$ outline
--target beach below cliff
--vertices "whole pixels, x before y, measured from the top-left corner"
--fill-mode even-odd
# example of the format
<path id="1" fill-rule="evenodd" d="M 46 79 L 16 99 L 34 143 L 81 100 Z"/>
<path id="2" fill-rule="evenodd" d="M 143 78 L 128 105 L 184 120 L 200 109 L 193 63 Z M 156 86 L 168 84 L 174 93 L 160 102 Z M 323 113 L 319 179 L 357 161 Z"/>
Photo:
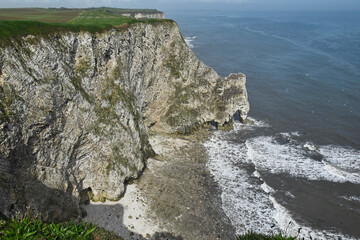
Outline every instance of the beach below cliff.
<path id="1" fill-rule="evenodd" d="M 221 203 L 221 191 L 206 168 L 207 156 L 203 143 L 211 134 L 208 130 L 202 130 L 190 136 L 160 135 L 162 134 L 151 135 L 150 141 L 157 155 L 147 160 L 147 167 L 140 179 L 135 181 L 128 185 L 124 197 L 118 202 L 92 203 L 86 206 L 87 216 L 84 221 L 90 221 L 127 239 L 233 239 L 236 231 L 222 210 Z"/>

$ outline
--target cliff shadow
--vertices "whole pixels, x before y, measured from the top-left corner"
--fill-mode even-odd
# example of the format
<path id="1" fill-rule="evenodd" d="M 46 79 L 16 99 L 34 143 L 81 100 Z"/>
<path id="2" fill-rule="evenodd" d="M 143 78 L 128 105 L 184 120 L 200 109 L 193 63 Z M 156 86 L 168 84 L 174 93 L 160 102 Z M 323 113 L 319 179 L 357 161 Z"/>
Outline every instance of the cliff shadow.
<path id="1" fill-rule="evenodd" d="M 89 201 L 87 192 L 92 189 L 83 189 L 80 193 L 81 199 L 77 197 L 73 196 L 74 187 L 70 181 L 66 181 L 66 187 L 59 185 L 59 189 L 50 187 L 43 182 L 44 179 L 51 179 L 55 177 L 51 171 L 47 171 L 50 167 L 44 166 L 40 167 L 41 175 L 35 174 L 35 168 L 39 167 L 34 155 L 33 144 L 26 144 L 20 141 L 15 148 L 7 157 L 0 156 L 0 217 L 5 219 L 10 216 L 23 215 L 27 212 L 30 217 L 37 217 L 46 222 L 54 222 L 58 223 L 74 219 L 81 219 L 86 220 L 90 217 L 93 223 L 109 231 L 113 232 L 127 240 L 136 239 L 181 240 L 183 237 L 177 237 L 167 232 L 161 232 L 153 234 L 153 236 L 136 234 L 130 226 L 124 224 L 124 209 L 121 204 L 101 205 L 84 204 Z M 86 212 L 87 207 L 91 208 Z M 60 190 L 64 188 L 67 190 Z M 88 212 L 88 218 L 86 216 Z"/>
<path id="2" fill-rule="evenodd" d="M 83 207 L 87 214 L 84 221 L 93 223 L 100 227 L 104 228 L 105 230 L 113 232 L 117 235 L 122 237 L 127 240 L 143 240 L 147 239 L 158 240 L 183 240 L 182 236 L 175 236 L 168 232 L 156 232 L 152 235 L 146 232 L 146 229 L 152 230 L 146 226 L 146 222 L 152 225 L 150 221 L 140 214 L 134 208 L 134 214 L 129 215 L 125 215 L 124 207 L 121 204 L 108 202 L 100 204 L 98 203 L 91 203 Z M 136 233 L 136 229 L 142 229 L 144 235 Z"/>
<path id="3" fill-rule="evenodd" d="M 73 188 L 72 184 L 68 182 L 66 191 L 49 187 L 41 181 L 41 177 L 34 173 L 37 166 L 36 158 L 33 153 L 34 151 L 32 144 L 25 144 L 22 139 L 8 154 L 0 156 L 0 199 L 1 203 L 0 208 L 0 212 L 6 216 L 24 215 L 26 213 L 36 216 L 45 221 L 52 222 L 50 221 L 59 222 L 64 221 L 69 219 L 73 219 L 81 215 L 78 199 L 72 195 Z M 40 171 L 45 174 L 47 167 L 43 166 Z"/>
<path id="4" fill-rule="evenodd" d="M 130 217 L 124 215 L 124 207 L 120 204 L 111 203 L 107 204 L 95 204 L 79 205 L 80 199 L 73 196 L 68 192 L 50 188 L 39 181 L 32 181 L 31 184 L 25 184 L 22 191 L 19 196 L 18 200 L 14 202 L 6 202 L 7 208 L 0 212 L 0 217 L 6 219 L 10 216 L 14 216 L 20 214 L 20 216 L 26 214 L 31 217 L 41 218 L 44 222 L 54 222 L 58 223 L 70 220 L 72 219 L 92 223 L 109 231 L 113 232 L 117 235 L 127 240 L 144 240 L 148 239 L 155 240 L 183 240 L 182 236 L 175 236 L 168 232 L 156 232 L 151 235 L 144 232 L 144 236 L 135 232 L 134 226 L 142 229 L 142 224 L 149 221 L 142 216 L 130 213 L 134 221 L 132 224 L 126 223 L 125 219 Z M 152 225 L 150 221 L 148 225 Z"/>

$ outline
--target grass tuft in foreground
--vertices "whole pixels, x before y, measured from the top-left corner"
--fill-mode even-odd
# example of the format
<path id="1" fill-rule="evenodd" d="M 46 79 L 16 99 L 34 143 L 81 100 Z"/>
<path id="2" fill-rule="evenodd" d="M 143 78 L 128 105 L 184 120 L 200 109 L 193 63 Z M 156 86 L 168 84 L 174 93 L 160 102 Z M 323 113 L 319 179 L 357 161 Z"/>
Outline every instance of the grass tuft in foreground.
<path id="1" fill-rule="evenodd" d="M 235 239 L 238 240 L 294 240 L 297 238 L 293 237 L 284 236 L 281 234 L 282 233 L 269 235 L 259 234 L 251 231 L 245 234 L 241 235 L 240 235 Z"/>
<path id="2" fill-rule="evenodd" d="M 123 240 L 123 239 L 110 232 L 108 232 L 103 229 L 87 223 L 70 221 L 68 222 L 56 224 L 54 223 L 46 223 L 40 220 L 27 217 L 20 218 L 14 218 L 10 220 L 0 220 L 0 239 L 6 240 L 19 239 L 64 239 L 70 239 L 87 240 L 96 239 Z"/>
<path id="3" fill-rule="evenodd" d="M 95 231 L 96 227 L 89 224 L 81 223 L 76 223 L 72 221 L 64 223 L 57 224 L 53 223 L 48 224 L 36 219 L 23 218 L 21 219 L 14 219 L 7 221 L 1 220 L 0 227 L 0 238 L 3 239 L 85 239 L 91 239 L 91 234 Z"/>

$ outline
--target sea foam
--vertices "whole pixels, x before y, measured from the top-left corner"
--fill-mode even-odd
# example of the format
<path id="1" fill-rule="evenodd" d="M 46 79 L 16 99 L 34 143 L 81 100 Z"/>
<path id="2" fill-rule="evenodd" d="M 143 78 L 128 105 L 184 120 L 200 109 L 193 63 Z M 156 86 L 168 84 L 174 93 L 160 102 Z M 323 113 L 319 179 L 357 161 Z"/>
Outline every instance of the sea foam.
<path id="1" fill-rule="evenodd" d="M 194 48 L 193 41 L 198 37 L 194 36 L 190 36 L 192 37 L 185 37 L 184 39 L 186 43 L 190 48 Z"/>
<path id="2" fill-rule="evenodd" d="M 244 233 L 250 230 L 268 234 L 280 232 L 306 239 L 314 238 L 321 239 L 329 239 L 341 237 L 343 239 L 353 239 L 337 232 L 323 231 L 302 225 L 294 220 L 291 213 L 272 196 L 277 192 L 265 182 L 261 176 L 262 171 L 276 174 L 285 173 L 295 177 L 299 177 L 311 180 L 322 180 L 334 182 L 347 182 L 360 183 L 359 166 L 356 162 L 359 151 L 335 146 L 317 146 L 310 142 L 301 143 L 293 139 L 300 136 L 299 132 L 283 133 L 273 136 L 261 136 L 252 137 L 241 143 L 229 140 L 235 134 L 239 131 L 252 131 L 269 127 L 266 123 L 252 119 L 251 125 L 236 123 L 234 131 L 226 132 L 217 132 L 204 144 L 210 157 L 207 166 L 222 190 L 222 206 L 224 211 L 236 228 L 238 234 Z M 354 201 L 359 200 L 353 196 L 344 196 L 343 198 Z M 322 160 L 310 158 L 315 153 L 321 156 Z M 293 198 L 294 196 L 288 193 L 288 197 Z"/>
<path id="3" fill-rule="evenodd" d="M 335 182 L 344 182 L 348 181 L 353 183 L 360 184 L 360 176 L 359 172 L 349 171 L 352 169 L 357 169 L 356 160 L 357 152 L 345 152 L 345 149 L 337 150 L 345 155 L 343 158 L 337 158 L 334 155 L 334 151 L 329 151 L 328 147 L 319 147 L 321 150 L 323 160 L 321 161 L 316 160 L 309 157 L 309 152 L 313 151 L 317 148 L 314 144 L 306 143 L 305 147 L 289 142 L 285 144 L 281 144 L 272 136 L 260 136 L 246 140 L 246 150 L 251 161 L 257 169 L 261 170 L 268 171 L 274 174 L 285 173 L 289 174 L 295 177 L 300 177 L 312 180 L 323 180 Z"/>
<path id="4" fill-rule="evenodd" d="M 261 185 L 255 183 L 258 177 L 248 175 L 247 170 L 241 166 L 236 164 L 239 158 L 245 160 L 247 159 L 245 146 L 236 146 L 221 139 L 218 131 L 210 140 L 205 143 L 210 160 L 207 165 L 215 179 L 222 189 L 222 206 L 224 211 L 236 228 L 238 234 L 245 233 L 251 230 L 259 232 L 271 232 L 279 229 L 275 227 L 276 221 L 273 217 L 275 212 L 267 193 L 262 190 Z"/>

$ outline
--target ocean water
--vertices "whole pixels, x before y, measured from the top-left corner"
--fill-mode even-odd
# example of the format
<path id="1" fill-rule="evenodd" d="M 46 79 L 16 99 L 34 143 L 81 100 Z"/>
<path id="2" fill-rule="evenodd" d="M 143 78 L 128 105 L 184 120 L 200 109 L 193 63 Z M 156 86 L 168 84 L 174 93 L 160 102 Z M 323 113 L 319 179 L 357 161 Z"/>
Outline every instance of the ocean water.
<path id="1" fill-rule="evenodd" d="M 264 233 L 281 232 L 307 239 L 360 239 L 360 12 L 264 12 L 178 11 L 167 13 L 167 17 L 176 20 L 188 45 L 192 48 L 200 60 L 213 68 L 222 76 L 235 72 L 244 72 L 247 76 L 247 86 L 251 109 L 248 116 L 252 123 L 247 125 L 236 123 L 234 131 L 224 132 L 216 132 L 210 140 L 205 143 L 210 159 L 207 166 L 222 190 L 222 207 L 236 228 L 238 233 L 253 230 Z"/>

